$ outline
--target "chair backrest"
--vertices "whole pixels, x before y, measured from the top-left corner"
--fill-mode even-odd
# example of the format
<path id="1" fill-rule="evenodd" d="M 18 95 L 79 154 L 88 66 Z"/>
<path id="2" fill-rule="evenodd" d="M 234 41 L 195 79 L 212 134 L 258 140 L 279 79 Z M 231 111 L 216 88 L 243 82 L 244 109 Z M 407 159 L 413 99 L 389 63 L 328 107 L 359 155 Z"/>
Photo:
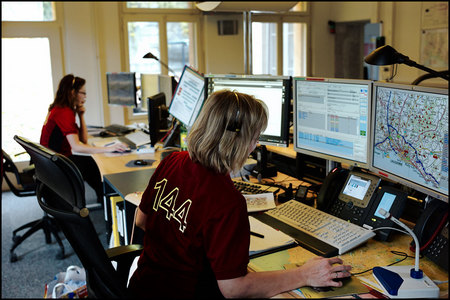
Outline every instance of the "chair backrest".
<path id="1" fill-rule="evenodd" d="M 82 175 L 74 163 L 66 157 L 38 144 L 18 136 L 13 137 L 29 154 L 35 166 L 36 174 L 38 202 L 42 209 L 57 220 L 67 239 L 78 256 L 86 271 L 88 292 L 88 297 L 99 298 L 121 298 L 126 297 L 126 283 L 122 283 L 118 274 L 112 265 L 101 243 L 89 216 L 89 211 L 85 206 L 85 193 Z"/>
<path id="2" fill-rule="evenodd" d="M 2 149 L 2 181 L 4 177 L 10 189 L 16 196 L 21 197 L 36 195 L 36 184 L 33 177 L 34 173 L 34 168 L 29 168 L 28 172 L 20 172 L 19 170 L 9 155 Z M 15 176 L 16 180 L 17 186 L 13 183 L 7 175 L 7 173 L 11 173 Z"/>

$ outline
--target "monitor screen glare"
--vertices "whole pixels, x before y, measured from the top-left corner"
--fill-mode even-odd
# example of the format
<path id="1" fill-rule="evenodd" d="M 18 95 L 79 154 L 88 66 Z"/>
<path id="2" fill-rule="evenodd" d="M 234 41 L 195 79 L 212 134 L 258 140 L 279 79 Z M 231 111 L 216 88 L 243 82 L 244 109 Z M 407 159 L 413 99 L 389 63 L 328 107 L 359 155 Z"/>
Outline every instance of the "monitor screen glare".
<path id="1" fill-rule="evenodd" d="M 207 80 L 208 96 L 216 91 L 226 89 L 251 95 L 258 99 L 262 100 L 267 106 L 269 115 L 268 120 L 268 124 L 266 130 L 261 134 L 259 142 L 264 145 L 270 145 L 287 147 L 289 142 L 289 106 L 291 98 L 291 79 L 287 76 L 273 76 L 251 75 L 207 75 Z"/>
<path id="2" fill-rule="evenodd" d="M 137 90 L 135 72 L 125 72 L 111 73 L 106 73 L 107 79 L 108 103 L 112 105 L 129 106 L 137 106 L 137 98 L 136 94 Z"/>
<path id="3" fill-rule="evenodd" d="M 372 167 L 381 175 L 387 177 L 393 177 L 402 183 L 438 198 L 448 198 L 448 128 L 449 124 L 448 90 L 404 85 L 381 83 L 374 83 L 374 89 L 373 118 L 374 126 Z"/>
<path id="4" fill-rule="evenodd" d="M 297 152 L 338 162 L 342 162 L 361 167 L 368 167 L 368 142 L 371 90 L 372 81 L 364 80 L 336 79 L 327 79 L 296 77 L 294 81 L 294 148 Z"/>

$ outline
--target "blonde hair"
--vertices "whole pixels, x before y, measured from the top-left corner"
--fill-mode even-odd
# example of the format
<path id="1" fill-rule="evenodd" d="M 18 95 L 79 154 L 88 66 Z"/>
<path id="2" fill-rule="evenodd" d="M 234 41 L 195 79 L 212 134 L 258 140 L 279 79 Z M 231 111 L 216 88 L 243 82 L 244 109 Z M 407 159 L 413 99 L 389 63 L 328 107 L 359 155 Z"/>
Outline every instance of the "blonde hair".
<path id="1" fill-rule="evenodd" d="M 260 133 L 265 130 L 267 125 L 268 113 L 265 104 L 261 101 L 249 95 L 228 90 L 221 90 L 215 92 L 209 96 L 204 105 L 187 138 L 187 147 L 192 160 L 199 163 L 205 167 L 223 174 L 233 171 L 239 170 L 244 164 L 247 158 L 250 145 L 254 139 L 258 138 Z"/>

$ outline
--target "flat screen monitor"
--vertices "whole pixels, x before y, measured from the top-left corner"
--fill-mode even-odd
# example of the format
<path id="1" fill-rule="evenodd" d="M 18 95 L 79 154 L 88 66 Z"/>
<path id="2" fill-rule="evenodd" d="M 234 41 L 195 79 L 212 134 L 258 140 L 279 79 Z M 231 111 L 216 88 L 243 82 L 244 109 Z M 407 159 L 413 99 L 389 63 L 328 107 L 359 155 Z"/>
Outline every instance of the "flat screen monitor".
<path id="1" fill-rule="evenodd" d="M 135 72 L 120 72 L 116 73 L 106 72 L 107 82 L 108 104 L 112 105 L 129 106 L 137 107 L 137 97 L 136 76 Z"/>
<path id="2" fill-rule="evenodd" d="M 198 115 L 203 104 L 204 96 L 204 85 L 205 87 L 204 77 L 188 66 L 185 66 L 169 107 L 169 113 L 188 128 L 192 126 Z"/>
<path id="3" fill-rule="evenodd" d="M 148 116 L 148 121 L 150 140 L 151 146 L 154 147 L 157 142 L 161 140 L 164 135 L 166 134 L 168 121 L 168 110 L 166 106 L 166 100 L 165 93 L 162 92 L 147 98 Z"/>
<path id="4" fill-rule="evenodd" d="M 325 78 L 294 77 L 293 81 L 294 101 L 294 148 L 296 152 L 368 169 L 369 155 L 370 108 L 372 82 L 368 80 L 335 79 Z"/>
<path id="5" fill-rule="evenodd" d="M 204 76 L 207 83 L 207 96 L 216 91 L 226 89 L 251 95 L 258 99 L 262 100 L 266 105 L 268 109 L 268 124 L 266 130 L 260 136 L 259 143 L 262 145 L 270 145 L 284 147 L 289 146 L 289 110 L 291 99 L 292 82 L 291 77 L 287 76 L 255 75 L 218 75 L 211 74 Z"/>
<path id="6" fill-rule="evenodd" d="M 389 178 L 431 196 L 448 202 L 448 134 L 449 118 L 448 89 L 428 88 L 426 87 L 375 82 L 373 90 L 373 142 L 371 170 L 381 176 Z"/>

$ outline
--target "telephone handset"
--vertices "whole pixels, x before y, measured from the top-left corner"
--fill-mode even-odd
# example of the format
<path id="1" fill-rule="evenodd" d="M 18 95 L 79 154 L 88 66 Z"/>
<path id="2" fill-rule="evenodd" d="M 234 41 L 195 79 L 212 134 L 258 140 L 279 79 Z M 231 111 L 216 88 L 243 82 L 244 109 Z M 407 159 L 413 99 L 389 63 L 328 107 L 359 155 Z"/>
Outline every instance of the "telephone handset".
<path id="1" fill-rule="evenodd" d="M 433 198 L 427 205 L 424 211 L 417 221 L 413 231 L 416 235 L 420 244 L 420 251 L 431 260 L 445 269 L 448 270 L 448 203 Z M 411 242 L 412 246 L 415 243 Z"/>
<path id="2" fill-rule="evenodd" d="M 323 211 L 328 212 L 330 207 L 335 199 L 337 198 L 343 185 L 346 180 L 349 173 L 349 170 L 342 168 L 334 168 L 327 176 L 322 184 L 317 197 L 317 208 Z"/>

